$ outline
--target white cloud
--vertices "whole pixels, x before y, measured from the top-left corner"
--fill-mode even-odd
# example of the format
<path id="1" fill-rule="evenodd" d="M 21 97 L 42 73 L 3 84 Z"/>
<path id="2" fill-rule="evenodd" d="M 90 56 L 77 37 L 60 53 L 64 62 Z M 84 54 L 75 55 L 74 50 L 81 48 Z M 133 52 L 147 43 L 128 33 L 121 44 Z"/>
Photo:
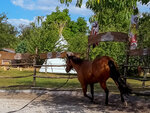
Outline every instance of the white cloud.
<path id="1" fill-rule="evenodd" d="M 11 0 L 13 4 L 19 6 L 23 7 L 24 1 L 22 0 Z"/>
<path id="2" fill-rule="evenodd" d="M 8 19 L 8 23 L 9 23 L 16 27 L 19 27 L 19 25 L 28 25 L 32 22 L 34 22 L 26 19 Z"/>
<path id="3" fill-rule="evenodd" d="M 11 1 L 14 5 L 19 6 L 26 9 L 31 10 L 33 10 L 36 4 L 31 0 L 11 0 Z"/>
<path id="4" fill-rule="evenodd" d="M 13 4 L 22 8 L 25 9 L 33 11 L 33 10 L 36 11 L 43 11 L 43 13 L 48 14 L 49 14 L 54 11 L 55 11 L 56 7 L 59 6 L 60 8 L 60 10 L 62 10 L 66 8 L 69 9 L 69 14 L 74 17 L 76 18 L 71 18 L 74 20 L 79 17 L 86 17 L 87 20 L 92 14 L 93 16 L 93 12 L 91 10 L 87 9 L 85 4 L 86 2 L 86 0 L 83 0 L 83 4 L 81 8 L 77 7 L 76 7 L 75 3 L 76 5 L 76 0 L 73 0 L 73 1 L 69 6 L 68 8 L 65 4 L 62 4 L 58 1 L 60 0 L 11 0 L 12 4 Z M 17 27 L 21 24 L 28 25 L 31 21 L 24 19 L 9 19 L 8 22 Z M 32 23 L 33 21 L 34 23 L 35 18 L 34 16 Z M 39 16 L 41 15 L 36 15 Z"/>
<path id="5" fill-rule="evenodd" d="M 81 8 L 75 7 L 75 2 L 73 2 L 68 6 L 70 7 L 68 7 L 65 5 L 60 3 L 59 0 L 11 0 L 12 3 L 17 6 L 21 7 L 25 9 L 32 10 L 40 10 L 45 11 L 51 13 L 51 12 L 56 10 L 55 9 L 58 5 L 62 11 L 63 9 L 68 8 L 69 10 L 71 15 L 72 14 L 78 14 L 80 16 L 88 16 L 88 17 L 92 15 L 93 14 L 91 10 L 87 9 L 85 6 L 86 0 L 83 0 L 83 6 Z"/>
<path id="6" fill-rule="evenodd" d="M 41 21 L 40 23 L 37 23 L 37 17 L 33 17 L 33 20 L 23 19 L 8 19 L 8 23 L 18 28 L 19 28 L 20 25 L 26 26 L 31 25 L 29 24 L 33 22 L 36 23 L 38 27 L 39 26 L 41 25 Z M 45 21 L 46 20 L 46 16 L 45 18 L 44 16 L 42 21 Z"/>
<path id="7" fill-rule="evenodd" d="M 137 4 L 138 8 L 141 13 L 146 12 L 150 12 L 150 3 L 149 1 L 148 5 L 142 5 L 139 1 Z"/>

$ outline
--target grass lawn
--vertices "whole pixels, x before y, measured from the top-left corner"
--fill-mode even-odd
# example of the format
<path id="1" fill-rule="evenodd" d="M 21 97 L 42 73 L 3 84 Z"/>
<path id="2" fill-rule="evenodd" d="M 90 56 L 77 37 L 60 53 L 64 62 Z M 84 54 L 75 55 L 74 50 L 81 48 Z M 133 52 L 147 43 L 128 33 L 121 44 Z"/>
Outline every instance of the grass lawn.
<path id="1" fill-rule="evenodd" d="M 28 89 L 32 87 L 33 83 L 33 78 L 32 76 L 23 78 L 9 78 L 12 77 L 19 77 L 24 76 L 33 75 L 33 69 L 23 69 L 21 72 L 20 70 L 11 68 L 10 70 L 3 71 L 5 70 L 2 68 L 0 68 L 0 88 L 3 89 Z M 36 78 L 36 85 L 35 87 L 52 88 L 56 88 L 61 86 L 66 82 L 67 78 L 56 79 L 48 78 Z M 73 78 L 75 79 L 70 79 L 66 85 L 62 87 L 64 88 L 62 89 L 69 89 L 73 90 L 78 88 L 82 88 L 80 86 L 79 80 L 78 82 L 77 78 Z M 149 90 L 150 88 L 146 87 L 147 88 L 141 88 L 142 86 L 142 82 L 137 80 L 129 79 L 127 81 L 129 84 L 133 89 L 134 90 Z M 108 79 L 107 83 L 109 91 L 112 92 L 118 92 L 118 90 L 115 84 L 112 79 Z M 53 77 L 68 77 L 68 75 L 57 74 L 41 73 L 37 73 L 38 76 Z M 96 92 L 103 91 L 100 87 L 98 83 L 95 86 L 95 90 Z M 146 86 L 150 86 L 150 81 L 147 81 L 146 84 Z M 73 76 L 77 76 L 75 75 L 70 75 Z M 3 78 L 4 77 L 6 78 Z M 16 87 L 13 87 L 14 86 Z"/>

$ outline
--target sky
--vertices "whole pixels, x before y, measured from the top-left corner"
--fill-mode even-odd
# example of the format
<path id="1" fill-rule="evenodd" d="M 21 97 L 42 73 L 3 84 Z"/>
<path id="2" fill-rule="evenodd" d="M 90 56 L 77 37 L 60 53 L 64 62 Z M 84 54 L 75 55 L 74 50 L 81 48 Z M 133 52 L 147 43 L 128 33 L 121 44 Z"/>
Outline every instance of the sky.
<path id="1" fill-rule="evenodd" d="M 78 0 L 73 0 L 74 2 L 73 2 L 67 7 L 66 5 L 62 4 L 59 3 L 59 0 L 0 0 L 0 14 L 3 13 L 5 13 L 6 14 L 8 18 L 8 22 L 17 27 L 19 24 L 23 24 L 28 25 L 29 23 L 34 21 L 37 16 L 45 16 L 50 14 L 55 11 L 56 7 L 59 6 L 61 11 L 62 10 L 66 8 L 70 9 L 69 10 L 69 13 L 72 20 L 76 21 L 78 17 L 84 17 L 88 24 L 90 23 L 88 21 L 90 16 L 94 14 L 93 12 L 85 7 L 85 4 L 87 0 L 83 0 L 83 4 L 81 8 L 75 7 L 75 3 Z M 146 6 L 147 5 L 142 5 L 139 3 L 138 2 L 138 7 L 141 13 L 142 12 L 150 12 L 150 5 Z"/>

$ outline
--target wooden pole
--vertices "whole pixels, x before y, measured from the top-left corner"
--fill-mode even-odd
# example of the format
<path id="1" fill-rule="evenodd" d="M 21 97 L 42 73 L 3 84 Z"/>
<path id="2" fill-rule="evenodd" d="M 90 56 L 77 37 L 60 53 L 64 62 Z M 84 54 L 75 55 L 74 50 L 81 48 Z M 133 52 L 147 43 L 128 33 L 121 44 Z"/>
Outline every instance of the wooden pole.
<path id="1" fill-rule="evenodd" d="M 145 61 L 147 62 L 144 62 L 144 66 L 147 67 L 149 67 L 148 56 L 147 54 L 145 57 Z M 144 77 L 143 78 L 144 80 L 148 78 L 147 77 L 148 69 L 145 69 L 144 72 Z M 144 89 L 145 87 L 145 81 L 143 81 L 142 86 Z"/>
<path id="2" fill-rule="evenodd" d="M 46 64 L 45 69 L 45 73 L 47 73 L 47 61 L 48 59 L 45 60 L 45 66 Z"/>
<path id="3" fill-rule="evenodd" d="M 33 81 L 33 86 L 37 85 L 36 84 L 36 65 L 35 67 L 36 63 L 36 59 L 38 51 L 38 48 L 36 48 L 35 53 L 34 60 L 33 64 L 34 68 Z"/>
<path id="4" fill-rule="evenodd" d="M 125 65 L 128 65 L 129 61 L 129 53 L 130 47 L 129 49 L 130 45 L 129 47 L 129 42 L 127 42 L 126 49 L 126 56 Z M 124 65 L 124 80 L 126 83 L 127 73 L 128 67 L 125 67 Z"/>
<path id="5" fill-rule="evenodd" d="M 36 84 L 36 67 L 34 65 L 34 69 L 33 80 L 33 86 L 37 85 Z"/>
<path id="6" fill-rule="evenodd" d="M 90 60 L 89 56 L 90 50 L 90 44 L 87 49 L 87 55 L 86 56 L 87 60 Z"/>

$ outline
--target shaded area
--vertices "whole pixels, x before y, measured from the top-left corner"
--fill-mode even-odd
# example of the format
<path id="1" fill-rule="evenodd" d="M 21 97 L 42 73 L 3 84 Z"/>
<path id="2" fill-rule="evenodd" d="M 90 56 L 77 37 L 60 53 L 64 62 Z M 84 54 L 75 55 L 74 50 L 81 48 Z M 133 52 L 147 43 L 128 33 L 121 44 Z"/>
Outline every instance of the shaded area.
<path id="1" fill-rule="evenodd" d="M 148 113 L 150 109 L 150 99 L 149 97 L 135 96 L 133 95 L 125 97 L 125 99 L 128 103 L 127 107 L 126 108 L 122 102 L 121 103 L 120 95 L 116 94 L 110 94 L 109 99 L 109 105 L 105 107 L 105 94 L 100 92 L 95 94 L 95 98 L 94 103 L 90 102 L 90 100 L 84 97 L 81 90 L 77 91 L 46 91 L 46 94 L 44 90 L 35 90 L 30 92 L 26 93 L 15 91 L 7 91 L 7 93 L 0 93 L 0 100 L 6 100 L 0 104 L 6 108 L 4 110 L 8 112 L 17 110 L 16 111 L 22 108 L 24 108 L 17 112 L 20 113 L 26 113 L 26 112 L 30 113 L 42 111 L 42 113 L 54 113 L 52 112 L 59 113 L 65 113 L 70 112 L 75 113 L 79 112 L 80 113 L 99 113 L 103 112 L 107 113 L 111 113 L 118 112 L 116 113 L 136 112 L 136 113 L 141 112 Z M 1 108 L 0 106 L 0 112 L 3 112 Z"/>
<path id="2" fill-rule="evenodd" d="M 91 103 L 89 100 L 82 96 L 82 93 L 78 92 L 64 92 L 64 94 L 60 93 L 56 94 L 58 95 L 54 94 L 48 96 L 43 100 L 41 101 L 44 106 L 50 111 L 55 112 L 92 112 L 117 112 L 115 111 L 122 112 L 148 112 L 149 109 L 150 111 L 150 98 L 144 97 L 130 96 L 126 97 L 126 101 L 128 102 L 128 107 L 125 107 L 121 101 L 120 99 L 120 95 L 116 94 L 111 94 L 109 97 L 109 105 L 107 106 L 106 107 L 104 103 L 105 101 L 105 95 L 103 94 L 98 95 L 98 93 L 95 97 L 95 103 Z M 47 107 L 50 106 L 52 107 Z"/>

